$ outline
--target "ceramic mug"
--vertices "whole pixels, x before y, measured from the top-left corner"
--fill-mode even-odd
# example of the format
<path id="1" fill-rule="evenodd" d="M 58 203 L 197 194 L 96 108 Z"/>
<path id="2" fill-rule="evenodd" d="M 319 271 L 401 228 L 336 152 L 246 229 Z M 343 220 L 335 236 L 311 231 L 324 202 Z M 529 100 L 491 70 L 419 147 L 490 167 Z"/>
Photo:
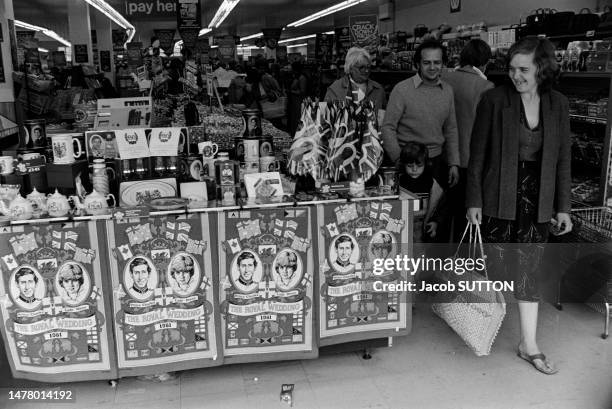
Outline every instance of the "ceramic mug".
<path id="1" fill-rule="evenodd" d="M 202 142 L 198 143 L 198 148 L 200 152 L 201 152 L 204 159 L 210 158 L 214 158 L 218 151 L 218 146 L 216 143 L 209 141 L 204 141 L 206 142 Z"/>
<path id="2" fill-rule="evenodd" d="M 8 175 L 13 173 L 15 165 L 18 161 L 19 160 L 15 159 L 11 156 L 0 156 L 0 174 L 4 175 Z"/>
<path id="3" fill-rule="evenodd" d="M 279 171 L 280 169 L 280 162 L 273 156 L 260 157 L 259 162 L 261 172 L 270 172 Z"/>
<path id="4" fill-rule="evenodd" d="M 26 161 L 27 160 L 31 160 L 41 158 L 43 159 L 46 164 L 46 157 L 39 153 L 26 153 L 22 155 L 22 160 Z"/>
<path id="5" fill-rule="evenodd" d="M 253 138 L 245 138 L 243 142 L 244 148 L 244 162 L 255 161 L 259 161 L 259 139 Z"/>
<path id="6" fill-rule="evenodd" d="M 52 144 L 54 163 L 61 164 L 69 164 L 74 163 L 76 158 L 80 157 L 83 153 L 82 145 L 79 139 L 72 134 L 56 134 L 52 136 Z M 78 148 L 78 154 L 74 149 L 75 142 Z"/>
<path id="7" fill-rule="evenodd" d="M 215 178 L 215 163 L 216 159 L 208 158 L 203 158 L 202 161 L 202 165 L 203 167 L 202 172 L 206 178 L 206 176 L 213 178 Z"/>

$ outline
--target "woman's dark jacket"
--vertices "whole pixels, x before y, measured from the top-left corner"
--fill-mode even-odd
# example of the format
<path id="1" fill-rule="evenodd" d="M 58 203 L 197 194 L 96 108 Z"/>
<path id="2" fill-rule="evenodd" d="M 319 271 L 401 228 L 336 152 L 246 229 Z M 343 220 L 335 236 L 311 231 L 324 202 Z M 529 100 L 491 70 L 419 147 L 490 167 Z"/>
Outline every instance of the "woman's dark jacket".
<path id="1" fill-rule="evenodd" d="M 471 141 L 466 191 L 466 206 L 482 208 L 483 215 L 509 220 L 515 220 L 517 200 L 516 196 L 519 159 L 519 132 L 521 112 L 521 100 L 520 95 L 513 86 L 506 85 L 487 91 L 483 96 L 478 106 Z M 570 201 L 571 175 L 571 149 L 568 102 L 567 98 L 555 90 L 540 95 L 540 124 L 543 130 L 543 143 L 541 155 L 540 187 L 538 206 L 537 223 L 549 222 L 554 212 L 569 212 L 571 205 Z"/>

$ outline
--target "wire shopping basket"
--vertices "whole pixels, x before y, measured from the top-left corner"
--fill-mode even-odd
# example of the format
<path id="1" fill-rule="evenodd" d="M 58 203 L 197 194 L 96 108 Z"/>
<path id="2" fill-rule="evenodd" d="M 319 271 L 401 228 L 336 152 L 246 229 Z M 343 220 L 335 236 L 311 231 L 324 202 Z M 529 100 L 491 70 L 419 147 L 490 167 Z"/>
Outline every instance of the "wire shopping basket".
<path id="1" fill-rule="evenodd" d="M 571 213 L 572 221 L 574 225 L 572 235 L 579 242 L 585 242 L 600 243 L 612 241 L 612 210 L 607 207 L 592 207 L 594 208 L 573 209 Z"/>

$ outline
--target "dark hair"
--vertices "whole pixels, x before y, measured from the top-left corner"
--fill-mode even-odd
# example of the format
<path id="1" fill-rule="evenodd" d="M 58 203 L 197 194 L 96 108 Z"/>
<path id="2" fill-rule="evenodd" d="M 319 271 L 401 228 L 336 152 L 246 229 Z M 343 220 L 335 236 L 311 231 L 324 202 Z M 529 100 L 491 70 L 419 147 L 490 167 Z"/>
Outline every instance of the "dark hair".
<path id="1" fill-rule="evenodd" d="M 484 66 L 491 59 L 492 55 L 490 46 L 484 41 L 480 39 L 472 39 L 464 46 L 460 53 L 460 65 L 463 66 L 470 65 L 476 67 Z"/>
<path id="2" fill-rule="evenodd" d="M 251 258 L 253 259 L 254 266 L 257 266 L 257 261 L 254 254 L 248 251 L 246 251 L 244 252 L 238 256 L 237 261 L 237 265 L 240 265 L 241 261 Z"/>
<path id="3" fill-rule="evenodd" d="M 555 49 L 552 43 L 546 39 L 535 37 L 525 37 L 512 45 L 509 50 L 507 59 L 508 71 L 510 67 L 510 62 L 515 55 L 520 54 L 528 55 L 533 54 L 534 63 L 537 67 L 536 78 L 538 84 L 539 92 L 545 91 L 549 91 L 557 78 L 559 70 L 555 55 Z"/>
<path id="4" fill-rule="evenodd" d="M 336 250 L 342 242 L 350 242 L 352 250 L 354 248 L 354 244 L 352 238 L 346 235 L 341 235 L 336 239 L 335 246 Z"/>
<path id="5" fill-rule="evenodd" d="M 405 164 L 417 162 L 425 164 L 428 159 L 428 151 L 427 146 L 419 142 L 412 141 L 405 144 L 401 151 L 400 156 L 400 163 Z"/>
<path id="6" fill-rule="evenodd" d="M 446 47 L 443 46 L 441 42 L 433 39 L 429 39 L 422 42 L 417 48 L 414 55 L 413 60 L 414 65 L 417 66 L 420 64 L 422 57 L 422 51 L 426 49 L 437 49 L 441 50 L 442 54 L 442 61 L 445 65 L 448 59 Z"/>
<path id="7" fill-rule="evenodd" d="M 33 270 L 29 268 L 25 267 L 23 267 L 18 270 L 15 274 L 15 280 L 18 285 L 19 281 L 19 278 L 26 275 L 31 274 L 33 275 L 35 283 L 39 282 L 38 281 L 38 278 Z"/>
<path id="8" fill-rule="evenodd" d="M 147 267 L 147 272 L 150 273 L 151 273 L 151 268 L 148 262 L 144 258 L 140 257 L 133 259 L 129 266 L 130 273 L 134 272 L 133 271 L 133 268 L 140 265 L 146 265 Z"/>

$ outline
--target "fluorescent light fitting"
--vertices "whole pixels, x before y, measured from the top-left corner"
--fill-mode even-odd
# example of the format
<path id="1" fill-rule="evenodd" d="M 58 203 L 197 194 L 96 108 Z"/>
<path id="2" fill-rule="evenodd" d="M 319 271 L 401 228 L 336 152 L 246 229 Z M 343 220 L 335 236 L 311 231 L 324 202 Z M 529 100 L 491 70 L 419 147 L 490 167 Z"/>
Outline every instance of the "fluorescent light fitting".
<path id="1" fill-rule="evenodd" d="M 103 0 L 83 0 L 95 8 L 121 27 L 127 31 L 128 37 L 126 44 L 132 41 L 136 30 L 134 26 L 126 20 L 123 16 L 107 3 Z"/>
<path id="2" fill-rule="evenodd" d="M 310 35 L 309 35 L 297 37 L 286 39 L 277 42 L 280 44 L 289 42 L 302 40 L 316 37 L 316 34 L 312 34 Z"/>
<path id="3" fill-rule="evenodd" d="M 254 34 L 244 37 L 242 37 L 241 36 L 240 41 L 244 41 L 257 38 L 263 36 L 263 33 L 261 32 Z"/>
<path id="4" fill-rule="evenodd" d="M 202 36 L 207 34 L 213 30 L 209 28 L 202 28 L 199 32 L 198 36 Z"/>
<path id="5" fill-rule="evenodd" d="M 71 47 L 72 45 L 71 43 L 63 38 L 53 31 L 46 28 L 34 25 L 24 22 L 15 19 L 15 26 L 18 27 L 23 28 L 34 31 L 40 32 L 49 37 L 53 39 L 67 47 Z"/>
<path id="6" fill-rule="evenodd" d="M 333 31 L 329 31 L 322 33 L 328 35 L 332 35 L 336 33 L 332 30 Z"/>
<path id="7" fill-rule="evenodd" d="M 213 45 L 209 47 L 212 49 L 213 48 L 217 48 L 220 46 L 216 45 Z"/>
<path id="8" fill-rule="evenodd" d="M 39 52 L 48 53 L 49 51 L 50 50 L 40 47 L 38 49 Z"/>
<path id="9" fill-rule="evenodd" d="M 16 27 L 19 27 L 34 31 L 41 31 L 46 30 L 45 28 L 38 26 L 33 25 L 19 20 L 15 20 L 14 23 Z"/>
<path id="10" fill-rule="evenodd" d="M 299 43 L 301 44 L 296 44 L 288 45 L 287 48 L 303 47 L 308 45 L 306 44 L 308 43 Z"/>
<path id="11" fill-rule="evenodd" d="M 293 22 L 287 25 L 289 27 L 297 27 L 331 14 L 333 14 L 337 12 L 356 5 L 368 0 L 346 0 L 328 8 L 312 14 L 306 17 L 299 20 Z"/>
<path id="12" fill-rule="evenodd" d="M 263 49 L 263 48 L 255 46 L 238 46 L 238 49 L 241 50 L 246 50 L 259 49 Z"/>
<path id="13" fill-rule="evenodd" d="M 219 7 L 213 18 L 207 27 L 211 29 L 219 27 L 239 2 L 241 0 L 223 0 L 223 3 Z"/>

